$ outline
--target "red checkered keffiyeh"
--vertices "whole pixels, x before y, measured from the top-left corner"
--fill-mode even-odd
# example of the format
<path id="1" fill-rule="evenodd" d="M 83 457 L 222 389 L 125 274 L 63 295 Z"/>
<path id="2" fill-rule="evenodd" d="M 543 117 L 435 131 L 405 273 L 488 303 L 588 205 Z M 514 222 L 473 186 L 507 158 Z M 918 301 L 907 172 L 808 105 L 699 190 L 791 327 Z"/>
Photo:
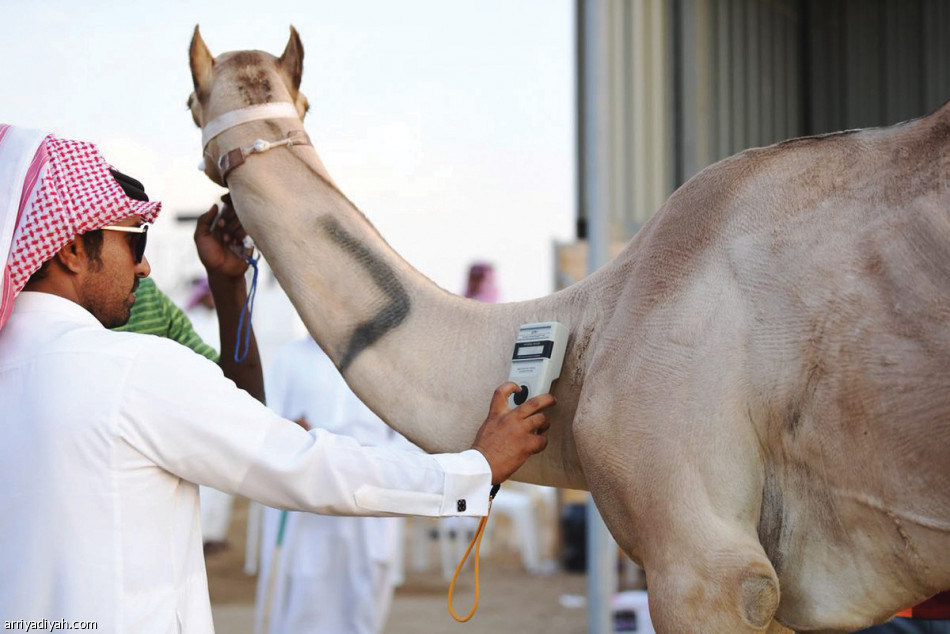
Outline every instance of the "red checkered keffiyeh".
<path id="1" fill-rule="evenodd" d="M 14 299 L 34 272 L 60 249 L 81 234 L 120 222 L 133 215 L 139 215 L 144 222 L 153 222 L 161 208 L 161 202 L 145 202 L 128 198 L 109 171 L 110 167 L 92 143 L 62 139 L 36 131 L 0 124 L 0 256 L 4 256 L 3 285 L 0 301 L 0 329 L 8 318 Z"/>

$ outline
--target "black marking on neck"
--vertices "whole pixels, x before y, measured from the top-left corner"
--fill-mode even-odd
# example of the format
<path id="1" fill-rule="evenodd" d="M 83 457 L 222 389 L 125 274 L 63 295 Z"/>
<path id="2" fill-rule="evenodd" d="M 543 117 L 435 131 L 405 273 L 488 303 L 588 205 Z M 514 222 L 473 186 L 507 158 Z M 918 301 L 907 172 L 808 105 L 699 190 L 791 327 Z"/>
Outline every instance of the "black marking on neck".
<path id="1" fill-rule="evenodd" d="M 330 216 L 325 216 L 320 223 L 329 236 L 362 267 L 366 270 L 388 299 L 387 304 L 373 317 L 357 325 L 347 344 L 338 366 L 341 373 L 345 372 L 356 357 L 389 332 L 404 322 L 410 313 L 411 303 L 408 293 L 390 267 L 380 259 L 361 242 L 344 229 L 336 219 Z"/>

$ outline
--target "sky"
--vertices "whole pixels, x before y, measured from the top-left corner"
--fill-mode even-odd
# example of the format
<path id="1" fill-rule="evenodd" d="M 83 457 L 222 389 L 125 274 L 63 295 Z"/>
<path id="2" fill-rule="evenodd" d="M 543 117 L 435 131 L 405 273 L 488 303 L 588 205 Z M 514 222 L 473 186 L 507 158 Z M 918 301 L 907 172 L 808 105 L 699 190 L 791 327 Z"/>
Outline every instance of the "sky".
<path id="1" fill-rule="evenodd" d="M 184 104 L 192 89 L 187 50 L 196 24 L 213 55 L 237 49 L 260 49 L 279 55 L 287 42 L 290 24 L 299 31 L 305 51 L 302 87 L 312 107 L 304 123 L 323 162 L 344 193 L 366 214 L 390 245 L 417 269 L 448 291 L 463 292 L 468 264 L 477 259 L 495 264 L 503 302 L 543 296 L 553 290 L 553 242 L 572 242 L 575 211 L 575 136 L 573 3 L 569 0 L 483 0 L 476 2 L 425 0 L 325 0 L 211 3 L 173 0 L 152 1 L 0 0 L 4 15 L 11 17 L 0 43 L 0 122 L 50 130 L 59 136 L 95 142 L 111 164 L 144 182 L 150 197 L 164 201 L 164 212 L 151 233 L 148 254 L 156 281 L 176 299 L 184 292 L 185 280 L 201 272 L 187 227 L 174 218 L 207 210 L 223 191 L 199 172 L 200 134 Z"/>

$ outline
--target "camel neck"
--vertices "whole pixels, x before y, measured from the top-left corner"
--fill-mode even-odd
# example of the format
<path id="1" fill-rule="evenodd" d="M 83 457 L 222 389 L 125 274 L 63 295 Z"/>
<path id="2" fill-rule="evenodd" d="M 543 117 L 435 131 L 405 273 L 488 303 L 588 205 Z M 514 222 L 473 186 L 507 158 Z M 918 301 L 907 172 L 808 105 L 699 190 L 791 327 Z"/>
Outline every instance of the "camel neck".
<path id="1" fill-rule="evenodd" d="M 291 150 L 262 154 L 233 172 L 229 182 L 238 215 L 264 255 L 306 325 L 360 397 L 396 429 L 428 451 L 457 451 L 469 447 L 485 414 L 485 407 L 494 389 L 505 381 L 518 325 L 529 322 L 557 320 L 572 326 L 585 327 L 583 288 L 532 301 L 509 304 L 485 304 L 446 292 L 413 268 L 390 247 L 358 209 L 322 174 L 315 151 L 309 147 L 296 147 Z M 562 463 L 535 471 L 566 485 L 583 486 L 582 474 L 551 476 L 564 471 Z M 561 409 L 562 428 L 552 433 L 552 440 L 569 436 L 575 403 L 566 401 Z M 586 359 L 569 351 L 562 375 L 580 376 L 586 369 Z M 565 439 L 566 450 L 557 456 L 574 455 L 572 440 Z M 529 464 L 522 474 L 530 479 L 534 467 Z M 554 455 L 536 459 L 538 465 Z"/>

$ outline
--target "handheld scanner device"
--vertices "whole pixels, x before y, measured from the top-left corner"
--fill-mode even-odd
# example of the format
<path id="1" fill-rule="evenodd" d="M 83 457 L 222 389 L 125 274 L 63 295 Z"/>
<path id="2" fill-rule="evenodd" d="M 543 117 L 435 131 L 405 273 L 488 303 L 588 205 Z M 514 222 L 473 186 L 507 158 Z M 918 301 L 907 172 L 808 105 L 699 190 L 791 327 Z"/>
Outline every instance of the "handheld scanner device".
<path id="1" fill-rule="evenodd" d="M 523 389 L 509 397 L 509 406 L 514 407 L 523 403 L 530 397 L 550 392 L 552 384 L 560 375 L 568 337 L 568 329 L 561 322 L 548 322 L 530 323 L 520 326 L 514 348 L 508 380 L 517 383 Z"/>

